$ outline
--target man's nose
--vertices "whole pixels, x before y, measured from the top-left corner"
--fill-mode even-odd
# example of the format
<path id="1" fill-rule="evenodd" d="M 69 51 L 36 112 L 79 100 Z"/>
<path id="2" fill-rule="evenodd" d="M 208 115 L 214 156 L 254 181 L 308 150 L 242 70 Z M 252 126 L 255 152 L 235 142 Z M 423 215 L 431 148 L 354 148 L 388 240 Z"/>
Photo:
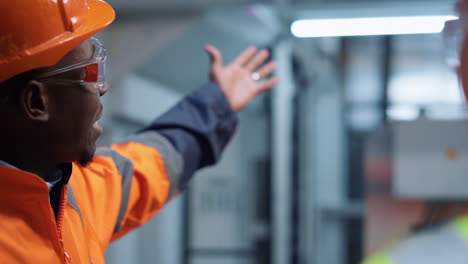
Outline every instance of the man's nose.
<path id="1" fill-rule="evenodd" d="M 102 88 L 100 89 L 99 90 L 99 95 L 102 96 L 106 94 L 107 92 L 109 87 L 108 82 L 105 82 Z"/>

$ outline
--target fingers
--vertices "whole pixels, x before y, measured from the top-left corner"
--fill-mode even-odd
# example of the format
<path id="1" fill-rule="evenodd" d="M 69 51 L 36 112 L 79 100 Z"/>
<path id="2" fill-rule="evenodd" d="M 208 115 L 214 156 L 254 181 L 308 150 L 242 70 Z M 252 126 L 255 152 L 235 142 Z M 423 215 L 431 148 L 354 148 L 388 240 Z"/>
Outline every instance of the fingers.
<path id="1" fill-rule="evenodd" d="M 213 69 L 214 68 L 219 68 L 223 66 L 223 61 L 222 56 L 219 50 L 213 46 L 209 45 L 205 45 L 205 50 L 210 56 L 211 61 Z"/>
<path id="2" fill-rule="evenodd" d="M 257 92 L 259 93 L 270 89 L 274 86 L 280 81 L 280 77 L 274 77 L 270 79 L 269 79 L 258 84 Z M 264 78 L 268 76 L 273 72 L 276 67 L 276 63 L 275 62 L 271 62 L 259 69 L 257 72 L 261 78 Z"/>
<path id="3" fill-rule="evenodd" d="M 258 90 L 259 93 L 262 92 L 266 91 L 270 89 L 277 84 L 280 80 L 280 78 L 278 77 L 274 77 L 266 81 L 259 85 Z"/>
<path id="4" fill-rule="evenodd" d="M 236 65 L 242 66 L 244 65 L 256 54 L 257 50 L 256 48 L 252 46 L 244 50 L 232 63 L 233 64 L 238 64 Z"/>
<path id="5" fill-rule="evenodd" d="M 254 71 L 261 65 L 262 65 L 269 56 L 269 52 L 266 50 L 264 49 L 259 52 L 247 63 L 246 68 L 246 69 L 250 71 Z"/>
<path id="6" fill-rule="evenodd" d="M 270 75 L 274 70 L 276 67 L 276 63 L 274 62 L 269 62 L 269 63 L 258 70 L 256 71 L 259 75 L 261 79 L 266 77 Z"/>

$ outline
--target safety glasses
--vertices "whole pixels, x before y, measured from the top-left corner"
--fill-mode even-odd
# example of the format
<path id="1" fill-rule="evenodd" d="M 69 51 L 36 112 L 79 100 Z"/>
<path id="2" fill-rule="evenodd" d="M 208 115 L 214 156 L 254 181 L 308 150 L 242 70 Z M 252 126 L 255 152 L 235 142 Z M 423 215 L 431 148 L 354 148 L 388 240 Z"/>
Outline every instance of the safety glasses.
<path id="1" fill-rule="evenodd" d="M 443 31 L 442 30 L 443 37 L 444 53 L 446 62 L 449 66 L 454 68 L 458 68 L 460 64 L 460 57 L 464 33 L 463 28 L 462 22 L 458 19 L 446 21 Z"/>
<path id="2" fill-rule="evenodd" d="M 89 38 L 94 47 L 94 53 L 92 59 L 83 62 L 58 69 L 48 72 L 42 74 L 37 77 L 38 80 L 50 80 L 56 82 L 78 83 L 81 84 L 92 84 L 100 93 L 107 86 L 106 73 L 106 50 L 100 41 L 96 38 Z M 81 74 L 81 78 L 77 80 L 69 79 L 61 79 L 56 75 L 79 69 L 85 74 Z"/>

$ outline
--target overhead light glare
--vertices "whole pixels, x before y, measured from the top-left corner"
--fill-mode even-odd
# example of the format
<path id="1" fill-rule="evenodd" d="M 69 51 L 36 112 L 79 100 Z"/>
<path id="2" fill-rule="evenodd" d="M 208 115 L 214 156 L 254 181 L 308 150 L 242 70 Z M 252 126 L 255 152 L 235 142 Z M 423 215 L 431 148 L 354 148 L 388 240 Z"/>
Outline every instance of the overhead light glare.
<path id="1" fill-rule="evenodd" d="M 449 15 L 447 16 L 417 16 L 395 17 L 350 18 L 344 19 L 319 19 L 297 20 L 291 26 L 291 31 L 294 36 L 299 38 L 314 37 L 358 36 L 377 35 L 421 34 L 440 33 L 444 26 L 445 21 L 450 20 L 457 19 L 457 16 Z"/>

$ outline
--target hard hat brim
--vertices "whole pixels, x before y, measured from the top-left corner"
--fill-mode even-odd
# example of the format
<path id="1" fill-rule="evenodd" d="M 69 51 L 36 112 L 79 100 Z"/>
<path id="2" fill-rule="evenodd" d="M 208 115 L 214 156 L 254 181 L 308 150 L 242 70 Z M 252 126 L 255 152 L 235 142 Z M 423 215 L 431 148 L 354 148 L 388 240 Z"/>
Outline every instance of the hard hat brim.
<path id="1" fill-rule="evenodd" d="M 113 8 L 108 4 L 100 0 L 88 0 L 88 4 L 89 8 L 85 23 L 73 32 L 66 32 L 58 37 L 43 44 L 28 50 L 21 55 L 12 57 L 4 63 L 0 62 L 0 83 L 21 73 L 34 69 L 51 66 L 55 64 L 65 55 L 75 47 L 111 24 L 115 18 L 115 13 Z"/>

